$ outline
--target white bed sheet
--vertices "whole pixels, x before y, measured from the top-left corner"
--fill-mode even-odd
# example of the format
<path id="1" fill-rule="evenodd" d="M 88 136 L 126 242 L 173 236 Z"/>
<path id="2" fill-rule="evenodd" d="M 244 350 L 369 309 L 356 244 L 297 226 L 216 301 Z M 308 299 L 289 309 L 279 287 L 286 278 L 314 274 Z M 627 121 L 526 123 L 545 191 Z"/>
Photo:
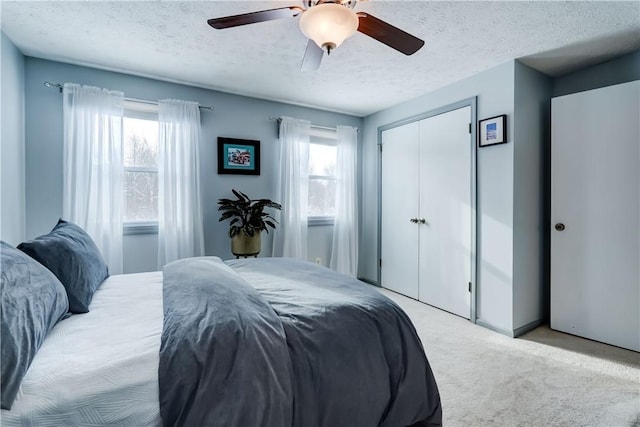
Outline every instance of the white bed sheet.
<path id="1" fill-rule="evenodd" d="M 111 276 L 97 290 L 91 303 L 89 313 L 74 315 L 58 323 L 50 333 L 35 357 L 23 381 L 18 395 L 10 411 L 0 411 L 0 423 L 3 427 L 18 426 L 48 427 L 73 426 L 161 426 L 159 410 L 158 385 L 159 352 L 163 321 L 162 288 L 162 272 L 145 273 Z"/>

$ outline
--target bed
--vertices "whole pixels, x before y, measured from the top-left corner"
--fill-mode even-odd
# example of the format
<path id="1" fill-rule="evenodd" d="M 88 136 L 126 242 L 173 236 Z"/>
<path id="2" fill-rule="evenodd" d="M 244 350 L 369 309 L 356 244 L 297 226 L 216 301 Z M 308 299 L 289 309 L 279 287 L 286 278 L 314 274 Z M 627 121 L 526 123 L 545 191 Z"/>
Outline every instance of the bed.
<path id="1" fill-rule="evenodd" d="M 30 366 L 22 382 L 20 391 L 10 410 L 1 410 L 1 426 L 87 426 L 108 425 L 131 426 L 154 426 L 161 425 L 158 401 L 158 365 L 162 326 L 162 272 L 109 276 L 96 291 L 88 313 L 75 315 L 61 321 L 51 330 Z"/>
<path id="2" fill-rule="evenodd" d="M 1 426 L 235 426 L 242 427 L 385 426 L 392 427 L 441 425 L 441 408 L 437 387 L 421 343 L 408 317 L 400 308 L 373 287 L 311 263 L 285 258 L 261 258 L 223 261 L 214 256 L 175 261 L 159 272 L 109 276 L 95 289 L 87 312 L 56 320 L 24 374 L 11 408 L 0 411 Z M 7 316 L 3 298 L 3 316 Z"/>

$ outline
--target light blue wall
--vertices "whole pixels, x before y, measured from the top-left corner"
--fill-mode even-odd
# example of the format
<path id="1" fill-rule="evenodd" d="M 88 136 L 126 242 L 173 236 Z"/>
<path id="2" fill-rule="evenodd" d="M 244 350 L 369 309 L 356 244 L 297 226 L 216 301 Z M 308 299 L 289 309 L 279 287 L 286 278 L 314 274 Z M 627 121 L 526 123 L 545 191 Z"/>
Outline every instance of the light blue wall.
<path id="1" fill-rule="evenodd" d="M 522 328 L 528 329 L 547 318 L 548 309 L 549 263 L 549 198 L 550 104 L 552 79 L 545 75 L 516 61 L 515 66 L 515 99 L 513 124 L 514 132 L 514 216 L 513 315 L 513 330 L 517 331 Z"/>
<path id="2" fill-rule="evenodd" d="M 636 80 L 640 80 L 640 50 L 609 61 L 580 70 L 555 78 L 553 82 L 553 97 L 589 90 Z"/>
<path id="3" fill-rule="evenodd" d="M 231 196 L 231 189 L 236 188 L 255 198 L 261 197 L 274 198 L 277 173 L 276 162 L 278 149 L 277 136 L 277 122 L 268 117 L 289 116 L 310 120 L 313 124 L 323 126 L 349 125 L 362 128 L 362 118 L 236 95 L 96 69 L 27 57 L 25 85 L 26 101 L 26 234 L 31 238 L 50 231 L 62 210 L 62 141 L 63 137 L 62 98 L 57 90 L 43 87 L 45 81 L 56 83 L 72 82 L 123 91 L 126 97 L 150 100 L 173 98 L 196 101 L 203 105 L 215 105 L 215 113 L 202 112 L 201 179 L 206 254 L 231 258 L 226 223 L 218 223 L 217 198 Z M 217 136 L 261 140 L 261 176 L 249 176 L 217 175 Z M 125 272 L 155 269 L 157 239 L 153 236 L 125 236 Z M 310 239 L 309 257 L 315 260 L 315 254 L 326 253 L 326 234 L 332 231 L 331 227 L 323 227 L 324 231 L 313 231 L 322 234 L 322 238 Z M 271 255 L 271 235 L 264 234 L 262 256 Z"/>
<path id="4" fill-rule="evenodd" d="M 25 60 L 22 54 L 4 33 L 0 31 L 1 43 L 0 51 L 1 59 L 0 79 L 1 109 L 0 125 L 1 129 L 0 150 L 1 163 L 0 168 L 1 193 L 0 208 L 0 239 L 11 244 L 16 245 L 25 239 L 25 174 L 24 91 L 25 85 L 24 78 Z"/>
<path id="5" fill-rule="evenodd" d="M 387 124 L 432 110 L 472 97 L 477 96 L 477 113 L 479 119 L 506 114 L 508 143 L 484 148 L 478 150 L 477 191 L 479 217 L 478 230 L 477 317 L 489 327 L 508 333 L 512 330 L 513 266 L 514 136 L 512 123 L 514 108 L 514 60 L 503 64 L 410 101 L 365 117 L 362 141 L 362 209 L 359 276 L 370 282 L 377 282 L 378 238 L 378 128 Z"/>

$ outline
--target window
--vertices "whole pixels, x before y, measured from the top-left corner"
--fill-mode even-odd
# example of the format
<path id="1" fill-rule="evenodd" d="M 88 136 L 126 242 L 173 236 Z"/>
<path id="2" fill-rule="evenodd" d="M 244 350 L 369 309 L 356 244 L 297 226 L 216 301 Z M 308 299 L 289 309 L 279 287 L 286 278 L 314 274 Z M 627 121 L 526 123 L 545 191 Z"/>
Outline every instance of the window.
<path id="1" fill-rule="evenodd" d="M 308 212 L 310 225 L 332 224 L 335 215 L 336 181 L 337 141 L 336 131 L 312 126 L 311 128 L 309 152 L 309 199 Z"/>
<path id="2" fill-rule="evenodd" d="M 124 218 L 125 230 L 126 234 L 157 232 L 158 210 L 158 131 L 157 106 L 127 101 L 125 107 L 125 115 L 123 123 L 124 151 Z"/>

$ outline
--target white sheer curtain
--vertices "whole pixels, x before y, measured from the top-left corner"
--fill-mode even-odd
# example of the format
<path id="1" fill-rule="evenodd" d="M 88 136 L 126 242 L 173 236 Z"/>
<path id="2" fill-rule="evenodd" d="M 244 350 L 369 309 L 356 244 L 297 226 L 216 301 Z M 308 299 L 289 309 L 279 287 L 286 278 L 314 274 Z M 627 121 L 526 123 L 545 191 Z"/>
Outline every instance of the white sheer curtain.
<path id="1" fill-rule="evenodd" d="M 277 200 L 284 207 L 278 216 L 279 224 L 274 233 L 273 250 L 273 256 L 280 256 L 307 259 L 307 247 L 308 169 L 310 125 L 308 121 L 285 117 L 280 120 L 279 132 L 280 146 L 279 166 L 280 170 Z"/>
<path id="2" fill-rule="evenodd" d="M 330 267 L 335 270 L 355 277 L 357 275 L 358 247 L 357 176 L 357 129 L 349 126 L 337 126 L 336 203 L 336 213 L 334 223 L 333 238 Z"/>
<path id="3" fill-rule="evenodd" d="M 123 195 L 123 93 L 94 87 L 81 86 L 77 84 L 65 83 L 63 88 L 64 145 L 63 152 L 63 218 L 79 225 L 90 235 L 103 255 L 111 274 L 120 274 L 123 270 L 122 217 Z"/>
<path id="4" fill-rule="evenodd" d="M 199 107 L 197 103 L 177 100 L 161 100 L 159 104 L 158 114 L 159 126 L 159 154 L 158 169 L 159 191 L 158 248 L 158 263 L 160 268 L 171 261 L 188 257 L 204 255 L 204 242 L 199 177 L 199 149 L 201 129 Z"/>

